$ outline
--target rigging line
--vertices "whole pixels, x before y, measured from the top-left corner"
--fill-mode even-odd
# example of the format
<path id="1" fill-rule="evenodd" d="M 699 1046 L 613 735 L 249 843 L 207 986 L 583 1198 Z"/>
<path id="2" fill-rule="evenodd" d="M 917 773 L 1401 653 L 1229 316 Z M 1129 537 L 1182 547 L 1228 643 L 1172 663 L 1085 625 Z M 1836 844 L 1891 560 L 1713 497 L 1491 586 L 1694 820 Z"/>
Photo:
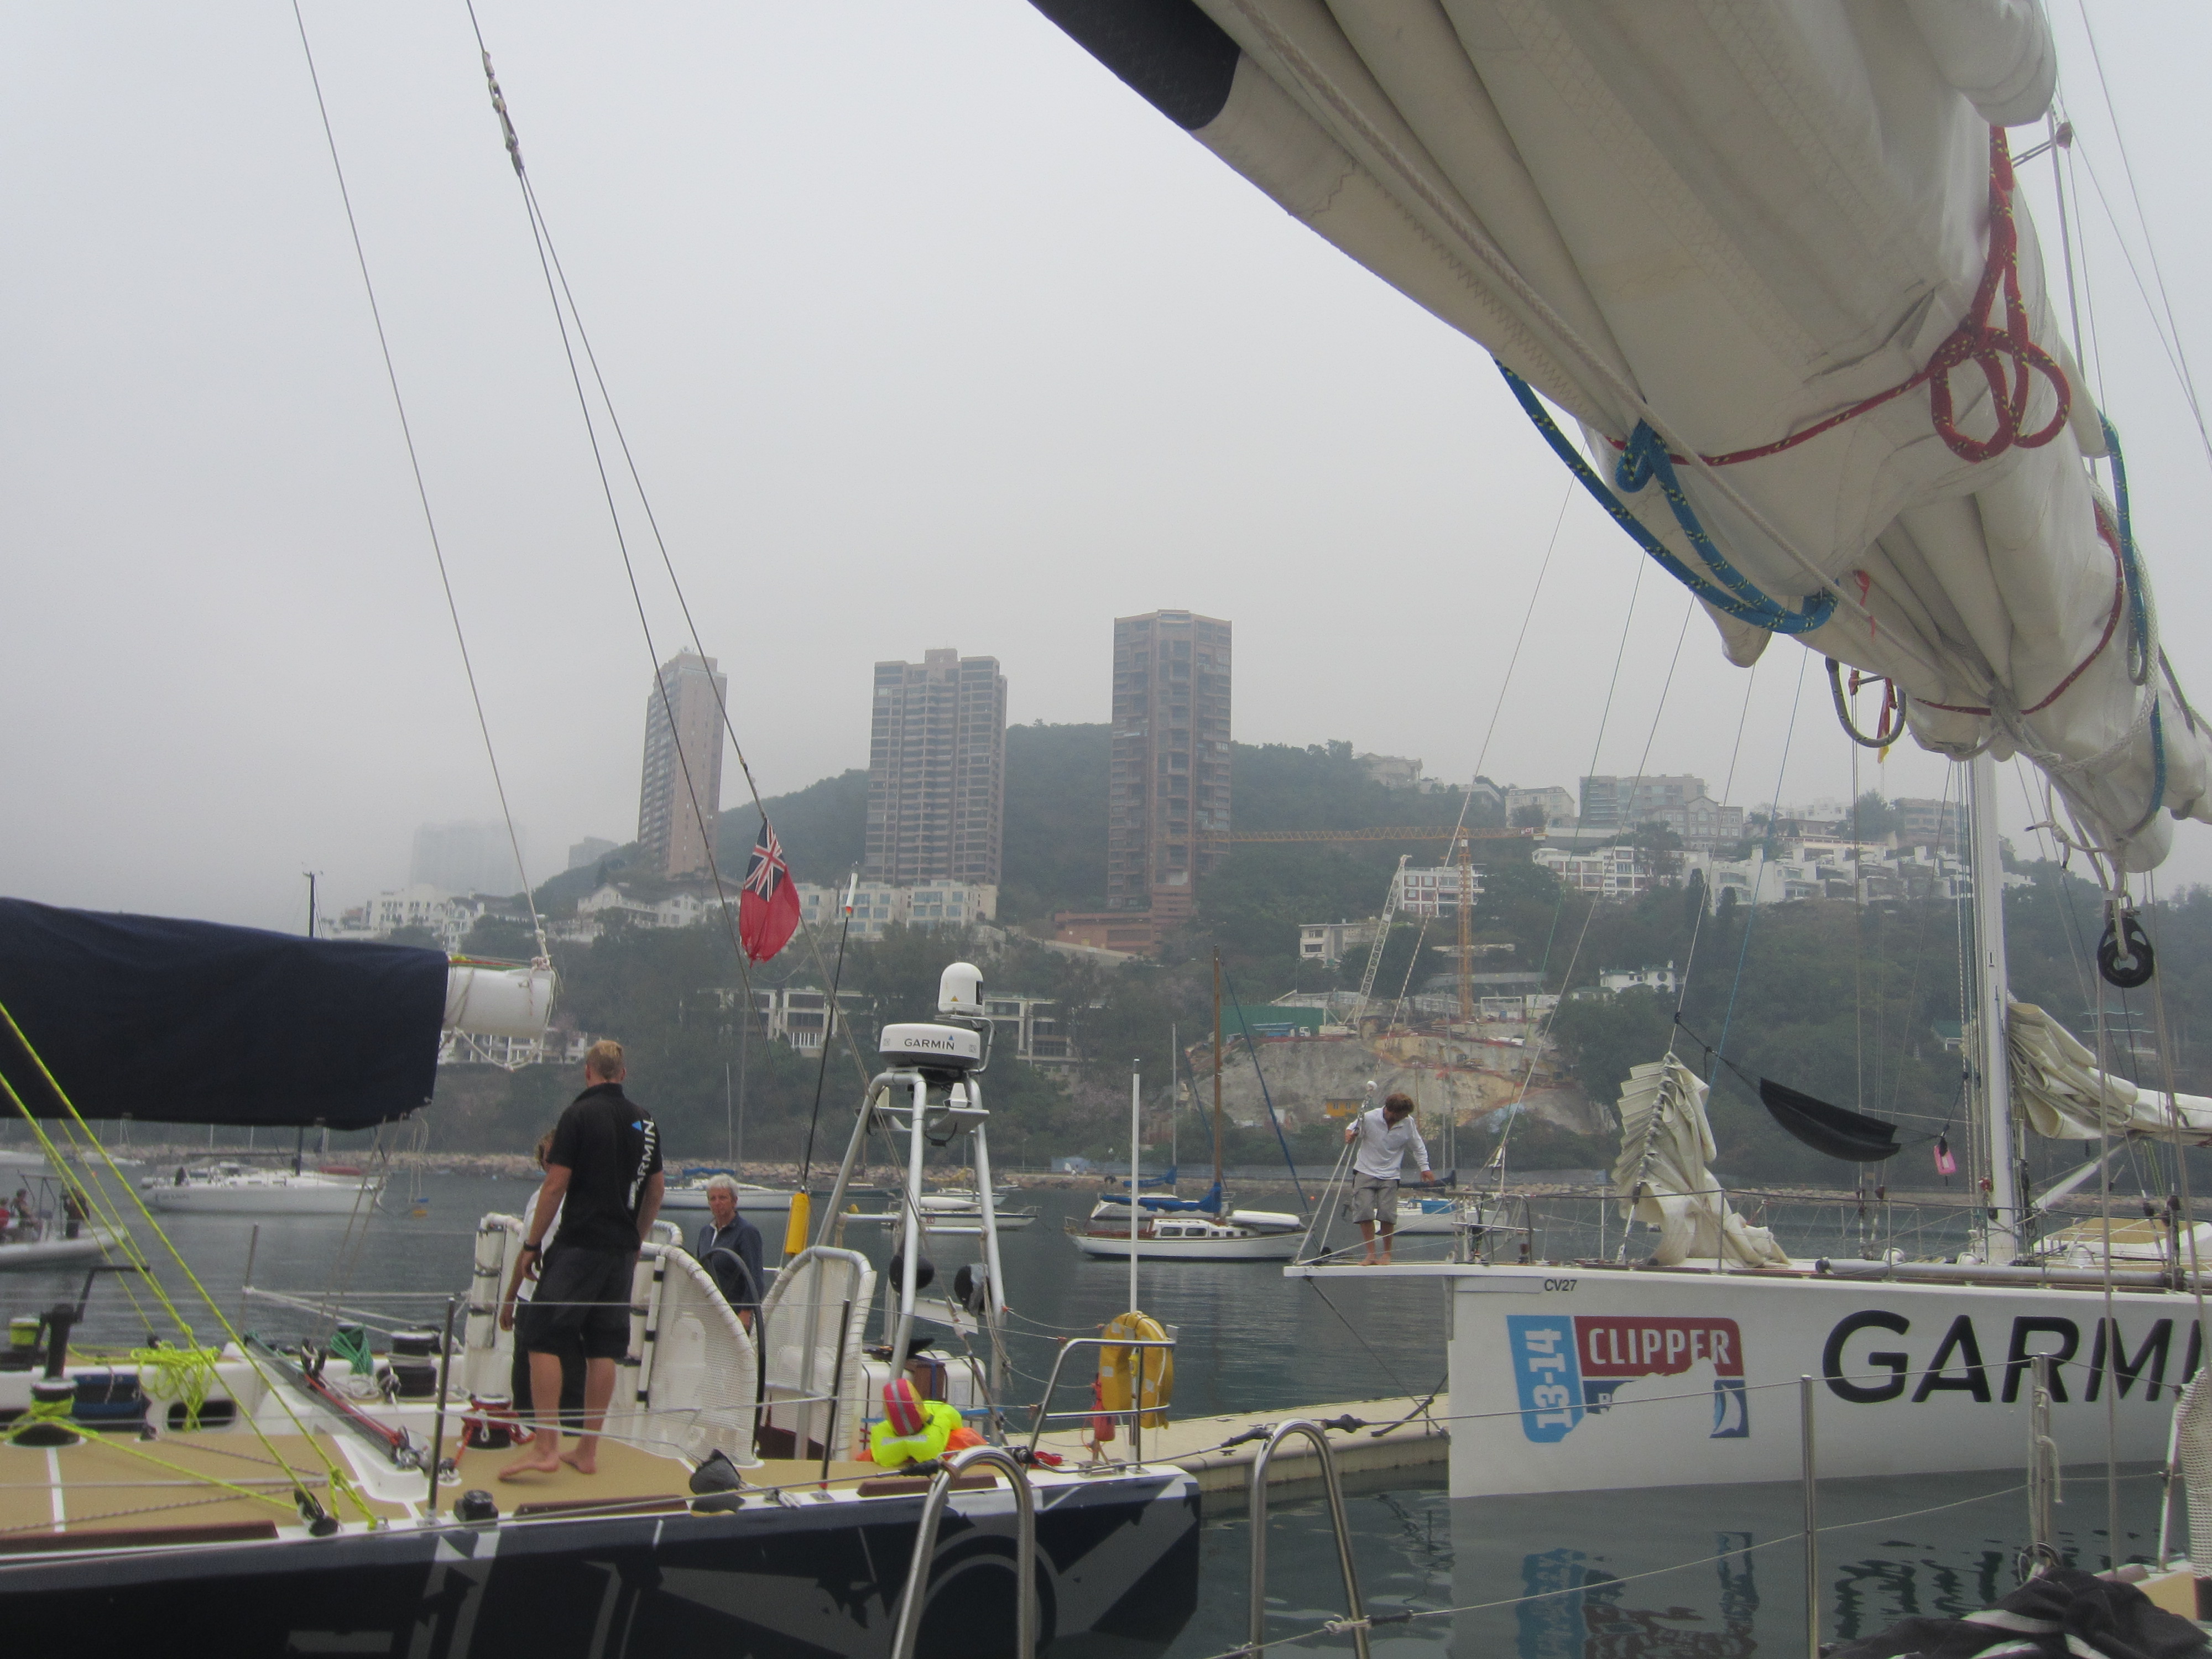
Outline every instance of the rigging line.
<path id="1" fill-rule="evenodd" d="M 666 679 L 662 668 L 592 416 L 551 266 L 544 232 L 538 217 L 502 100 L 495 95 L 495 101 L 508 135 L 508 143 L 556 321 L 620 556 L 653 672 L 655 691 L 669 730 L 708 867 L 708 872 L 745 995 L 748 1017 L 761 1017 L 767 1038 L 766 1018 L 755 1006 L 746 957 L 690 763 L 683 744 L 676 739 L 678 730 Z M 487 75 L 489 79 L 489 52 L 484 53 Z"/>
<path id="2" fill-rule="evenodd" d="M 1480 778 L 1500 716 L 1548 571 L 1558 545 L 1565 514 L 1576 494 L 1576 482 L 1570 477 L 1532 589 L 1476 759 L 1473 776 Z M 1395 1028 L 1403 1012 L 1414 969 L 1419 963 L 1431 921 L 1436 918 L 1424 912 L 1396 1002 L 1386 1030 Z M 1455 827 L 1464 829 L 1466 814 L 1473 795 L 1472 780 Z M 1461 895 L 1461 903 L 1470 902 L 1472 895 Z"/>
<path id="3" fill-rule="evenodd" d="M 1757 677 L 1765 653 L 1751 664 L 1722 797 L 1724 802 L 1732 793 L 1733 782 Z M 1717 909 L 1717 902 L 1709 890 L 1693 923 L 1692 936 L 1686 954 L 1684 969 L 1678 988 L 1678 997 L 1675 1012 L 1677 1024 L 1686 1006 L 1696 951 L 1709 905 Z M 1673 1052 L 1671 1030 L 1668 1053 Z"/>
<path id="4" fill-rule="evenodd" d="M 2075 208 L 2069 203 L 2066 180 L 2066 162 L 2057 139 L 2062 118 L 2055 106 L 2047 116 L 2051 168 L 2066 279 L 2072 345 L 2077 371 L 2087 372 L 2083 356 L 2080 304 L 2075 276 L 2072 216 Z"/>
<path id="5" fill-rule="evenodd" d="M 2184 342 L 2174 314 L 2125 140 L 2124 130 L 2111 93 L 2086 0 L 2076 0 L 2084 32 L 2088 40 L 2100 91 L 2108 111 L 2132 205 L 2140 226 L 2164 317 L 2182 381 L 2182 388 L 2195 416 L 2201 437 L 2205 437 L 2209 459 L 2212 457 L 2212 436 L 2206 436 L 2204 416 L 2197 398 L 2193 374 L 2188 365 Z M 2094 181 L 2096 177 L 2093 161 L 2088 161 Z"/>
<path id="6" fill-rule="evenodd" d="M 1498 1133 L 1498 1141 L 1484 1167 L 1498 1173 L 1498 1189 L 1504 1193 L 1506 1183 L 1506 1150 L 1513 1142 L 1513 1122 L 1528 1093 L 1558 1005 L 1542 1012 L 1535 1030 L 1528 1034 L 1528 1063 L 1522 1070 L 1522 1080 Z M 1590 739 L 1589 775 L 1597 772 L 1597 758 L 1606 747 L 1606 726 L 1613 723 L 1613 697 L 1621 685 L 1621 665 L 1628 658 L 1628 635 L 1637 618 L 1637 599 L 1644 590 L 1644 573 L 1651 562 L 1638 556 L 1636 578 L 1628 586 L 1628 606 L 1621 616 L 1621 639 L 1613 650 L 1613 674 L 1606 682 L 1606 701 L 1597 714 L 1597 736 Z M 1562 879 L 1558 902 L 1551 908 L 1551 927 L 1544 935 L 1544 954 L 1537 962 L 1537 988 L 1551 972 L 1551 949 L 1559 937 L 1559 918 L 1566 915 L 1566 896 L 1571 889 Z M 1582 915 L 1582 934 L 1578 933 L 1559 981 L 1559 1000 L 1566 1000 L 1566 983 L 1582 954 L 1582 942 L 1590 936 L 1590 922 L 1597 913 L 1597 899 Z M 1674 665 L 1668 663 L 1668 684 L 1674 684 Z M 1674 639 L 1674 654 L 1681 658 L 1681 639 Z M 1666 704 L 1666 691 L 1658 699 Z M 1651 726 L 1656 733 L 1656 716 Z"/>
<path id="7" fill-rule="evenodd" d="M 696 651 L 703 659 L 708 654 L 576 302 L 546 217 L 535 194 L 534 184 L 524 166 L 513 120 L 494 76 L 488 50 L 471 0 L 469 13 L 486 75 L 533 230 L 540 246 L 541 264 L 550 262 L 549 289 L 556 283 L 561 298 L 555 301 L 556 317 L 560 316 L 562 299 L 567 301 L 568 320 L 572 321 L 630 478 Z M 763 799 L 734 726 L 725 690 L 714 687 L 717 709 L 755 806 L 764 823 L 769 822 Z M 818 975 L 830 976 L 819 939 L 802 915 L 798 927 Z M 864 1086 L 870 1074 L 866 1060 L 848 1026 L 842 1033 Z M 710 869 L 715 875 L 720 902 L 726 912 L 728 899 L 719 893 L 720 878 L 710 851 Z M 750 989 L 740 949 L 740 977 Z M 626 543 L 623 545 L 625 566 L 629 565 Z M 573 352 L 569 353 L 572 375 L 576 372 Z M 599 457 L 596 434 L 593 439 L 595 460 Z M 698 804 L 694 794 L 694 813 L 698 817 Z M 630 582 L 635 594 L 636 585 L 633 571 Z M 605 483 L 605 468 L 601 462 L 602 483 Z M 586 407 L 586 417 L 588 427 L 591 419 Z M 566 343 L 566 322 L 563 325 L 564 348 Z M 702 840 L 708 839 L 702 822 Z"/>
<path id="8" fill-rule="evenodd" d="M 2035 837 L 2045 862 L 2057 866 L 2057 897 L 2063 932 L 2069 945 L 2069 962 L 2075 978 L 2077 993 L 2085 1006 L 2093 1000 L 2083 969 L 2088 957 L 2067 886 L 2070 873 L 2059 863 L 2046 832 L 2049 827 L 2038 815 L 2019 755 L 2015 755 L 2012 769 L 2021 795 L 2030 831 Z"/>
<path id="9" fill-rule="evenodd" d="M 2191 414 L 2207 456 L 2212 459 L 2212 434 L 2208 434 L 2204 417 L 2187 363 L 2177 339 L 2170 337 L 2113 210 L 2109 196 L 2085 147 L 2077 145 L 2083 149 L 2082 161 L 2089 173 L 2100 206 L 2104 212 L 2138 293 L 2149 313 L 2154 331 Z M 2093 337 L 2094 331 L 2094 305 L 2091 308 Z"/>
<path id="10" fill-rule="evenodd" d="M 1765 884 L 1765 873 L 1769 861 L 1763 846 L 1739 954 L 1739 959 L 1723 1020 L 1717 1054 L 1723 1051 L 1741 988 L 1761 890 Z M 1780 812 L 1780 796 L 1797 719 L 1806 665 L 1813 653 L 1808 650 L 1801 656 L 1798 676 L 1778 772 L 1773 799 L 1770 800 L 1766 846 L 1774 844 L 1774 819 Z"/>
<path id="11" fill-rule="evenodd" d="M 546 936 L 532 889 L 451 580 L 371 276 L 299 0 L 292 0 L 292 7 L 375 331 L 411 472 L 508 836 L 519 879 L 531 915 L 539 961 L 550 960 Z"/>

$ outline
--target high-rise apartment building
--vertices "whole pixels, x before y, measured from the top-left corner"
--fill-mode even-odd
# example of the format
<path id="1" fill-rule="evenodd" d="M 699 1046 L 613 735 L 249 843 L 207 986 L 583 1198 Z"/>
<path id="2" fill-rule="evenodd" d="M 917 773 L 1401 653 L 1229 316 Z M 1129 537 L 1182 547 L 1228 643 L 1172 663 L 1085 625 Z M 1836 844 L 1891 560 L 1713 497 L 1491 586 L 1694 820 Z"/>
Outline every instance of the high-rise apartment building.
<path id="1" fill-rule="evenodd" d="M 995 657 L 961 657 L 955 649 L 927 650 L 922 663 L 878 662 L 874 671 L 864 874 L 896 884 L 950 880 L 994 886 L 1000 883 L 1002 855 L 1006 683 Z"/>
<path id="2" fill-rule="evenodd" d="M 727 679 L 718 672 L 715 659 L 686 651 L 663 665 L 647 701 L 638 836 L 644 867 L 665 878 L 707 872 L 719 817 L 724 731 L 721 708 Z"/>
<path id="3" fill-rule="evenodd" d="M 1626 776 L 1603 775 L 1585 776 L 1581 780 L 1579 823 L 1583 829 L 1632 830 L 1660 815 L 1661 809 L 1684 805 L 1707 794 L 1704 780 L 1687 775 Z"/>
<path id="4" fill-rule="evenodd" d="M 1156 929 L 1190 914 L 1194 881 L 1218 862 L 1220 846 L 1199 840 L 1200 832 L 1230 829 L 1231 625 L 1187 611 L 1166 611 L 1115 621 L 1107 895 L 1108 911 L 1151 911 Z"/>

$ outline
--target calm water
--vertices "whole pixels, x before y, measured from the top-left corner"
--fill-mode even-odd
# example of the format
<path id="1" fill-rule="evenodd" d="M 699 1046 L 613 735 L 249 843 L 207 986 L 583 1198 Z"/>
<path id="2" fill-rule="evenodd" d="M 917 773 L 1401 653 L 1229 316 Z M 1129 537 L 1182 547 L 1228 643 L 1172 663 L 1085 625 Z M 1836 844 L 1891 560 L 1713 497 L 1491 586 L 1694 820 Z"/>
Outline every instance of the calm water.
<path id="1" fill-rule="evenodd" d="M 1623 1659 L 1803 1653 L 1805 1581 L 1796 1486 L 1751 1486 L 1450 1501 L 1437 1468 L 1429 1479 L 1395 1474 L 1354 1478 L 1348 1496 L 1358 1576 L 1370 1613 L 1465 1609 L 1376 1631 L 1377 1656 L 1454 1653 L 1464 1659 Z M 1175 1404 L 1182 1414 L 1250 1413 L 1255 1422 L 1308 1404 L 1429 1393 L 1444 1378 L 1441 1286 L 1403 1280 L 1319 1287 L 1260 1264 L 1146 1264 L 1141 1304 L 1179 1332 Z M 2009 1590 L 2027 1510 L 2016 1474 L 1828 1482 L 1821 1491 L 1824 1536 L 1820 1585 L 1828 1638 L 1867 1634 L 1907 1613 L 1971 1612 Z M 447 1296 L 466 1289 L 475 1222 L 487 1210 L 520 1211 L 535 1188 L 523 1180 L 431 1176 L 422 1182 L 426 1215 L 411 1219 L 401 1192 L 350 1240 L 343 1219 L 265 1219 L 254 1248 L 258 1285 L 313 1295 L 333 1282 L 391 1319 L 437 1323 Z M 1060 1234 L 1061 1216 L 1087 1212 L 1090 1194 L 1047 1190 L 1015 1200 L 1041 1212 L 1035 1225 L 1005 1243 L 1009 1296 L 1017 1311 L 1012 1360 L 1035 1399 L 1059 1334 L 1086 1334 L 1127 1305 L 1127 1264 L 1086 1261 Z M 1342 1590 L 1324 1505 L 1315 1492 L 1286 1489 L 1272 1503 L 1270 1635 L 1281 1638 L 1342 1611 Z M 1201 1611 L 1172 1650 L 1176 1659 L 1203 1659 L 1243 1640 L 1250 1542 L 1240 1498 L 1209 1498 Z M 232 1218 L 173 1218 L 167 1231 L 210 1293 L 236 1319 L 253 1224 Z M 2111 1553 L 2102 1471 L 2070 1471 L 2060 1516 L 2063 1546 L 2079 1565 L 2101 1566 Z M 2122 1486 L 2120 1559 L 2148 1557 L 2156 1540 L 2158 1483 L 2132 1470 Z M 94 1291 L 88 1323 L 94 1340 L 143 1340 L 146 1330 L 124 1285 L 110 1278 Z M 0 1278 L 1 1312 L 21 1312 L 76 1296 L 82 1272 Z M 278 1335 L 305 1328 L 305 1317 L 258 1304 L 246 1322 Z M 1562 1255 L 1595 1248 L 1594 1209 L 1587 1238 L 1563 1227 L 1546 1247 Z M 1819 1225 L 1841 1249 L 1854 1236 L 1856 1217 L 1839 1214 Z M 936 1267 L 947 1281 L 973 1241 L 947 1241 Z M 181 1304 L 188 1288 L 172 1263 L 160 1275 Z M 1349 1650 L 1349 1638 L 1318 1637 L 1312 1650 Z M 1440 1252 L 1437 1241 L 1410 1241 L 1406 1254 Z M 882 1261 L 886 1243 L 855 1238 Z"/>

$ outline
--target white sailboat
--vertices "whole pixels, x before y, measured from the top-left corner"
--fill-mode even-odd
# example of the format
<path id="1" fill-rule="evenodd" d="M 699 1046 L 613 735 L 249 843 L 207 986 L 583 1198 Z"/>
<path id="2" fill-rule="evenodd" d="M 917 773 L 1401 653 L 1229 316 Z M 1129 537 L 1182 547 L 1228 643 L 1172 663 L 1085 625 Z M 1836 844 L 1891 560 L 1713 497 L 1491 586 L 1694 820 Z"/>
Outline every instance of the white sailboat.
<path id="1" fill-rule="evenodd" d="M 1142 1196 L 1133 1214 L 1127 1200 L 1101 1200 L 1083 1224 L 1069 1218 L 1064 1229 L 1079 1252 L 1094 1259 L 1200 1261 L 1291 1261 L 1297 1255 L 1302 1218 L 1285 1212 L 1231 1210 L 1225 1214 L 1194 1208 L 1153 1208 L 1144 1204 Z M 1221 995 L 1220 963 L 1217 951 L 1213 966 L 1213 1182 L 1209 1196 L 1218 1205 L 1224 1191 Z M 1134 1081 L 1133 1078 L 1132 1172 L 1139 1170 Z"/>
<path id="2" fill-rule="evenodd" d="M 144 1177 L 138 1183 L 149 1209 L 167 1213 L 252 1216 L 349 1215 L 376 1203 L 384 1183 L 380 1176 L 338 1176 L 312 1171 L 294 1172 L 229 1159 L 176 1166 L 172 1173 Z"/>
<path id="3" fill-rule="evenodd" d="M 1662 1231 L 1652 1261 L 1292 1267 L 1311 1275 L 1438 1277 L 1449 1284 L 1454 1495 L 1795 1479 L 1800 1466 L 1798 1378 L 1816 1377 L 1821 1471 L 1860 1475 L 2018 1466 L 2030 1366 L 2047 1354 L 2058 1371 L 2052 1431 L 2067 1460 L 2157 1457 L 2175 1392 L 2205 1347 L 2194 1265 L 2034 1256 L 2014 1124 L 2203 1142 L 2212 1106 L 2102 1078 L 2008 997 L 1996 842 L 1996 760 L 2026 756 L 2109 894 L 2118 956 L 2127 964 L 2126 878 L 2165 858 L 2176 819 L 2207 820 L 2211 742 L 2159 644 L 2116 437 L 2062 338 L 2005 130 L 2050 120 L 2057 58 L 2041 7 L 1995 1 L 1591 8 L 1571 0 L 1462 0 L 1389 9 L 1296 0 L 1197 0 L 1171 31 L 1093 8 L 1037 3 L 1116 75 L 1298 219 L 1491 352 L 1546 442 L 1620 526 L 1704 604 L 1733 663 L 1750 666 L 1779 634 L 1887 684 L 1881 743 L 1905 737 L 1969 765 L 1977 875 L 1971 1025 L 1990 1187 L 1976 1248 L 1941 1263 L 1795 1261 L 1733 1214 L 1704 1165 L 1703 1084 L 1676 1061 L 1639 1070 L 1622 1103 L 1638 1153 L 1624 1160 L 1622 1198 Z"/>

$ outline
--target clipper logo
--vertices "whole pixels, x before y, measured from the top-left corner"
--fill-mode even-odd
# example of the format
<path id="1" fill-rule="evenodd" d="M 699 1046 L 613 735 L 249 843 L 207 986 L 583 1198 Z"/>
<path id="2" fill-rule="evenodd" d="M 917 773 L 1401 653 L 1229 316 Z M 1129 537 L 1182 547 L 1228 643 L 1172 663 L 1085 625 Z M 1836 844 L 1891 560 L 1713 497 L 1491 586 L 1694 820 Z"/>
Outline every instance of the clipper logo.
<path id="1" fill-rule="evenodd" d="M 1603 1316 L 1508 1316 L 1509 1337 L 1525 1436 L 1532 1442 L 1554 1444 L 1589 1414 L 1607 1411 L 1623 1383 L 1648 1376 L 1684 1376 L 1696 1364 L 1709 1364 L 1714 1371 L 1713 1438 L 1748 1437 L 1741 1340 L 1737 1324 L 1731 1319 Z"/>

